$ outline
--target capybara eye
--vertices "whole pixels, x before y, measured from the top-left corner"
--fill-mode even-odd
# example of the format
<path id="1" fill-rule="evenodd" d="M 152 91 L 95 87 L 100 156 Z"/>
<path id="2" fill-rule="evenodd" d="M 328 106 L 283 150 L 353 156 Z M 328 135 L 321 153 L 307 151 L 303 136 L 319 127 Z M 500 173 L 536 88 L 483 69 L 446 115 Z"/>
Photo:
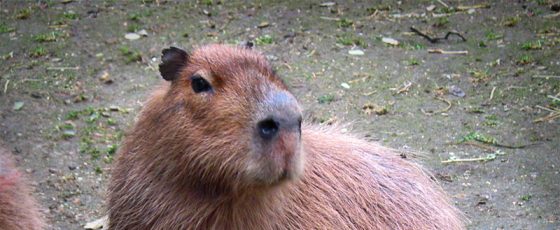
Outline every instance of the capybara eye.
<path id="1" fill-rule="evenodd" d="M 262 121 L 257 124 L 259 134 L 263 139 L 268 140 L 272 139 L 277 133 L 278 131 L 278 126 L 277 122 L 272 119 L 267 119 Z"/>
<path id="2" fill-rule="evenodd" d="M 191 85 L 194 92 L 197 93 L 209 91 L 213 88 L 211 86 L 205 79 L 199 75 L 193 75 L 191 78 Z"/>

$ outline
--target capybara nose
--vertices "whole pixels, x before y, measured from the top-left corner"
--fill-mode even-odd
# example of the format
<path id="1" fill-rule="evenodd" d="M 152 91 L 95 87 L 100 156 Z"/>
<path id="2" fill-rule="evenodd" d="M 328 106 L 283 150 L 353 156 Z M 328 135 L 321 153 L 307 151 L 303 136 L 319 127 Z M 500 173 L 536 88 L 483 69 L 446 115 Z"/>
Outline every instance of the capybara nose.
<path id="1" fill-rule="evenodd" d="M 265 140 L 270 140 L 277 136 L 279 132 L 283 131 L 288 132 L 294 132 L 301 133 L 301 125 L 302 119 L 301 114 L 292 113 L 283 111 L 278 114 L 269 117 L 257 123 L 257 131 L 260 137 Z"/>

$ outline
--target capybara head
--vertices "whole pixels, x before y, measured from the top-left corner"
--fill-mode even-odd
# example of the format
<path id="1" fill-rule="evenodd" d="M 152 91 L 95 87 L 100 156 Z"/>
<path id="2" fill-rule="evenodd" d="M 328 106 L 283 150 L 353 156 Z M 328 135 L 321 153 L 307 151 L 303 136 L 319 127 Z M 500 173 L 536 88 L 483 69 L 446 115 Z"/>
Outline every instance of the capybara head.
<path id="1" fill-rule="evenodd" d="M 180 112 L 165 117 L 174 125 L 167 127 L 173 141 L 184 141 L 187 146 L 179 144 L 181 150 L 168 149 L 169 154 L 181 153 L 179 167 L 190 172 L 187 178 L 210 187 L 219 186 L 265 187 L 278 184 L 284 181 L 297 178 L 303 171 L 303 156 L 301 140 L 301 128 L 302 116 L 299 104 L 270 66 L 263 55 L 247 47 L 242 47 L 223 45 L 211 45 L 197 48 L 190 54 L 180 49 L 173 47 L 163 50 L 162 61 L 159 67 L 162 77 L 171 83 L 164 99 L 168 107 L 178 106 Z"/>

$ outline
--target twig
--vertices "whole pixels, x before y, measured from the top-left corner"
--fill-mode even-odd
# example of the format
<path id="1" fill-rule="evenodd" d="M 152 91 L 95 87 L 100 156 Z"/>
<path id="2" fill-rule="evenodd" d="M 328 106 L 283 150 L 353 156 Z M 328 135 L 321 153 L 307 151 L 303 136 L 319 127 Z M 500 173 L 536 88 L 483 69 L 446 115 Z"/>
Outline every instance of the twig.
<path id="1" fill-rule="evenodd" d="M 493 99 L 494 93 L 496 89 L 496 87 L 493 87 L 492 91 L 491 92 L 490 97 L 482 104 L 485 105 L 489 105 L 491 100 Z"/>
<path id="2" fill-rule="evenodd" d="M 493 160 L 496 158 L 494 154 L 492 158 L 492 156 L 481 157 L 473 158 L 455 159 L 452 159 L 441 161 L 442 164 L 452 163 L 467 162 L 476 162 L 481 161 L 483 162 Z"/>
<path id="3" fill-rule="evenodd" d="M 543 18 L 551 18 L 560 16 L 560 12 L 557 13 L 545 15 L 544 14 Z"/>
<path id="4" fill-rule="evenodd" d="M 305 56 L 310 57 L 314 55 L 316 51 L 316 49 L 314 49 L 310 52 L 308 52 L 310 53 Z"/>
<path id="5" fill-rule="evenodd" d="M 535 145 L 541 144 L 541 142 L 536 142 L 527 144 L 517 145 L 512 145 L 502 144 L 494 142 L 489 142 L 475 139 L 474 141 L 477 141 L 487 145 L 503 148 L 514 149 L 520 149 Z M 454 145 L 465 144 L 474 145 L 482 148 L 486 148 L 478 145 L 473 144 L 478 142 L 468 141 L 461 141 L 457 143 L 450 143 L 450 145 Z"/>
<path id="6" fill-rule="evenodd" d="M 8 79 L 5 84 L 4 87 L 4 94 L 8 93 L 7 92 L 8 85 L 10 81 L 9 79 Z"/>
<path id="7" fill-rule="evenodd" d="M 362 95 L 367 96 L 369 96 L 375 93 L 376 93 L 375 89 L 374 91 L 367 92 L 362 94 Z"/>
<path id="8" fill-rule="evenodd" d="M 548 75 L 534 75 L 533 78 L 546 78 L 544 79 L 555 78 L 560 79 L 560 76 Z"/>
<path id="9" fill-rule="evenodd" d="M 533 120 L 534 123 L 537 123 L 547 121 L 553 120 L 557 118 L 560 118 L 560 112 L 553 112 L 551 113 L 546 116 Z"/>
<path id="10" fill-rule="evenodd" d="M 558 112 L 560 111 L 553 110 L 543 106 L 538 105 L 534 106 L 537 107 L 537 108 L 545 110 L 549 112 L 554 112 L 552 113 L 557 112 Z"/>
<path id="11" fill-rule="evenodd" d="M 444 7 L 449 8 L 449 7 L 446 3 L 441 0 L 437 0 L 438 2 L 444 6 Z"/>
<path id="12" fill-rule="evenodd" d="M 474 146 L 477 147 L 481 148 L 490 152 L 494 152 L 498 151 L 496 149 L 491 147 L 477 142 L 472 141 L 468 141 L 466 142 L 462 142 L 461 144 Z"/>
<path id="13" fill-rule="evenodd" d="M 341 19 L 340 18 L 336 18 L 330 17 L 321 16 L 320 18 L 325 20 L 336 21 L 340 21 Z"/>
<path id="14" fill-rule="evenodd" d="M 505 148 L 512 149 L 520 149 L 535 145 L 540 144 L 542 144 L 537 142 L 538 143 L 532 143 L 520 145 L 515 145 L 517 146 L 503 144 L 495 143 L 492 144 L 493 146 Z M 559 113 L 558 115 L 560 115 Z"/>
<path id="15" fill-rule="evenodd" d="M 421 110 L 424 114 L 430 116 L 434 114 L 443 113 L 449 111 L 452 106 L 452 103 L 449 101 L 443 98 L 439 97 L 435 97 L 435 98 L 448 104 L 448 106 L 446 108 L 439 110 L 431 112 L 427 112 L 422 109 Z"/>
<path id="16" fill-rule="evenodd" d="M 69 26 L 65 24 L 62 25 L 53 25 L 49 26 L 49 28 L 56 29 L 65 28 Z"/>
<path id="17" fill-rule="evenodd" d="M 436 43 L 441 40 L 448 40 L 449 36 L 451 35 L 455 35 L 459 37 L 464 41 L 462 42 L 466 42 L 466 38 L 459 33 L 454 31 L 449 31 L 443 38 L 441 37 L 435 37 L 433 38 L 421 32 L 413 27 L 410 27 L 410 30 L 415 33 L 425 38 L 432 43 Z"/>
<path id="18" fill-rule="evenodd" d="M 490 98 L 487 100 L 490 101 L 493 99 L 494 93 L 496 89 L 496 87 L 493 87 L 492 92 L 491 90 Z"/>
<path id="19" fill-rule="evenodd" d="M 550 95 L 547 95 L 547 97 L 552 99 L 555 100 L 560 101 L 560 98 Z"/>
<path id="20" fill-rule="evenodd" d="M 367 75 L 367 76 L 359 78 L 352 80 L 351 79 L 348 83 L 352 84 L 357 83 L 361 81 L 361 82 L 365 82 L 370 76 L 371 75 Z"/>
<path id="21" fill-rule="evenodd" d="M 457 6 L 457 10 L 460 11 L 464 11 L 472 9 L 489 8 L 490 8 L 490 4 L 484 3 L 486 4 L 481 4 L 469 6 L 461 6 L 463 5 Z"/>
<path id="22" fill-rule="evenodd" d="M 287 67 L 290 71 L 292 71 L 292 67 L 288 64 L 287 63 L 283 63 L 282 65 Z"/>
<path id="23" fill-rule="evenodd" d="M 62 71 L 69 70 L 78 70 L 81 68 L 79 67 L 47 67 L 47 70 L 58 70 Z"/>
<path id="24" fill-rule="evenodd" d="M 408 91 L 411 87 L 412 86 L 412 82 L 409 82 L 407 83 L 402 87 L 396 91 L 395 95 L 397 95 Z"/>
<path id="25" fill-rule="evenodd" d="M 428 53 L 435 53 L 442 54 L 459 55 L 468 55 L 468 51 L 447 51 L 440 49 L 428 49 Z"/>

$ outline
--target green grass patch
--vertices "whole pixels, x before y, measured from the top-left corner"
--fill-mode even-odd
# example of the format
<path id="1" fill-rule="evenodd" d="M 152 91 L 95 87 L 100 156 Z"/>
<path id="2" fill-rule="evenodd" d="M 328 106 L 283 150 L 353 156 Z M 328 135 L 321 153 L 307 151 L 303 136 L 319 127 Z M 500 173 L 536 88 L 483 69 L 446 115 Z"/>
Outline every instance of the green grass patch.
<path id="1" fill-rule="evenodd" d="M 531 55 L 527 54 L 523 54 L 517 58 L 516 63 L 520 65 L 525 65 L 533 63 L 535 61 L 534 59 Z"/>
<path id="2" fill-rule="evenodd" d="M 211 6 L 215 3 L 214 2 L 213 0 L 202 0 L 201 3 L 202 4 L 207 6 Z"/>
<path id="3" fill-rule="evenodd" d="M 136 32 L 140 30 L 141 30 L 141 25 L 137 23 L 129 23 L 127 26 L 126 31 L 131 33 Z"/>
<path id="4" fill-rule="evenodd" d="M 268 45 L 273 43 L 274 41 L 273 37 L 270 35 L 261 35 L 255 39 L 255 44 L 260 45 Z"/>
<path id="5" fill-rule="evenodd" d="M 521 20 L 521 17 L 517 16 L 512 16 L 514 17 L 508 17 L 505 19 L 504 20 L 502 24 L 505 26 L 509 27 L 513 27 L 517 25 Z"/>
<path id="6" fill-rule="evenodd" d="M 482 48 L 486 48 L 487 46 L 488 45 L 484 42 L 486 41 L 479 41 L 478 46 Z"/>
<path id="7" fill-rule="evenodd" d="M 485 70 L 473 69 L 468 72 L 470 73 L 473 80 L 473 82 L 477 83 L 482 82 L 487 82 L 491 77 L 490 71 L 487 69 Z"/>
<path id="8" fill-rule="evenodd" d="M 498 118 L 497 116 L 492 114 L 493 115 L 489 115 L 485 116 L 485 120 L 483 121 L 482 125 L 490 127 L 496 127 L 498 124 Z"/>
<path id="9" fill-rule="evenodd" d="M 343 18 L 337 21 L 337 26 L 341 28 L 346 28 L 350 27 L 355 23 L 351 20 L 346 18 Z"/>
<path id="10" fill-rule="evenodd" d="M 328 104 L 332 102 L 333 100 L 334 102 L 334 95 L 330 94 L 325 94 L 327 95 L 323 95 L 319 97 L 318 98 L 317 100 L 319 104 Z"/>
<path id="11" fill-rule="evenodd" d="M 42 46 L 38 46 L 36 47 L 32 50 L 31 51 L 29 54 L 30 57 L 34 57 L 35 58 L 43 56 L 47 54 L 46 48 Z"/>
<path id="12" fill-rule="evenodd" d="M 529 41 L 525 42 L 521 45 L 521 49 L 526 50 L 538 50 L 542 49 L 543 45 L 543 41 L 541 40 L 536 40 L 534 41 Z"/>
<path id="13" fill-rule="evenodd" d="M 62 15 L 63 18 L 70 20 L 75 20 L 79 19 L 79 15 L 75 12 L 71 10 L 64 12 Z"/>
<path id="14" fill-rule="evenodd" d="M 493 31 L 487 31 L 485 34 L 485 38 L 490 41 L 493 40 L 497 40 L 503 38 L 503 35 L 501 34 L 496 33 Z"/>
<path id="15" fill-rule="evenodd" d="M 448 17 L 439 17 L 437 18 L 436 18 L 433 24 L 434 27 L 441 27 L 439 28 L 447 26 L 449 23 L 450 22 Z"/>
<path id="16" fill-rule="evenodd" d="M 63 133 L 63 138 L 68 139 L 64 135 L 69 129 L 71 136 L 68 137 L 79 136 L 80 137 L 79 148 L 80 153 L 88 155 L 93 159 L 98 159 L 102 158 L 105 162 L 109 163 L 113 160 L 113 155 L 117 152 L 118 144 L 124 135 L 123 131 L 116 127 L 116 121 L 111 117 L 115 113 L 119 114 L 128 112 L 128 110 L 121 109 L 117 107 L 101 108 L 88 107 L 84 109 L 69 111 L 64 117 L 66 121 L 63 125 L 57 127 L 57 129 Z M 76 132 L 76 126 L 73 124 L 79 124 L 80 128 L 80 133 Z M 114 125 L 108 125 L 110 119 Z"/>
<path id="17" fill-rule="evenodd" d="M 132 50 L 130 47 L 126 46 L 121 46 L 119 49 L 119 50 L 124 57 L 125 59 L 125 63 L 128 64 L 135 62 L 143 61 L 142 60 L 142 56 L 140 52 L 138 51 Z"/>
<path id="18" fill-rule="evenodd" d="M 7 33 L 15 31 L 15 28 L 11 27 L 10 27 L 6 24 L 3 22 L 1 23 L 0 24 L 0 34 L 3 33 Z"/>
<path id="19" fill-rule="evenodd" d="M 408 65 L 413 66 L 421 64 L 419 63 L 421 62 L 417 59 L 413 57 L 414 58 L 410 58 L 408 61 Z"/>
<path id="20" fill-rule="evenodd" d="M 422 44 L 418 43 L 405 42 L 401 42 L 399 45 L 399 47 L 400 47 L 407 50 L 422 50 L 426 49 L 426 46 Z"/>
<path id="21" fill-rule="evenodd" d="M 438 14 L 451 14 L 456 12 L 458 11 L 454 8 L 452 7 L 438 7 L 434 12 Z"/>
<path id="22" fill-rule="evenodd" d="M 139 22 L 144 18 L 152 16 L 153 12 L 151 10 L 147 9 L 144 10 L 132 12 L 127 15 L 129 20 Z"/>
<path id="23" fill-rule="evenodd" d="M 377 5 L 373 7 L 370 7 L 366 8 L 366 12 L 368 13 L 368 15 L 374 14 L 377 11 L 387 11 L 391 10 L 391 6 L 388 4 L 386 3 L 382 4 L 384 3 Z"/>
<path id="24" fill-rule="evenodd" d="M 529 201 L 532 197 L 532 195 L 528 194 L 526 195 L 524 195 L 520 197 L 520 200 L 525 201 Z"/>
<path id="25" fill-rule="evenodd" d="M 47 33 L 39 34 L 33 36 L 33 40 L 37 42 L 51 42 L 58 41 L 56 40 L 63 36 L 62 35 L 60 32 L 55 31 Z"/>
<path id="26" fill-rule="evenodd" d="M 491 136 L 482 134 L 478 132 L 474 131 L 475 132 L 470 132 L 470 133 L 464 136 L 460 139 L 459 143 L 462 143 L 470 141 L 476 141 L 481 142 L 486 144 L 490 144 L 494 145 L 499 143 L 498 142 L 497 139 Z"/>
<path id="27" fill-rule="evenodd" d="M 337 43 L 345 46 L 349 46 L 354 45 L 359 46 L 365 48 L 367 47 L 367 43 L 365 41 L 363 37 L 357 36 L 351 33 L 347 33 L 337 36 L 336 44 Z"/>
<path id="28" fill-rule="evenodd" d="M 15 18 L 18 19 L 22 20 L 27 19 L 29 18 L 32 12 L 31 8 L 25 8 L 18 10 L 15 15 Z"/>

